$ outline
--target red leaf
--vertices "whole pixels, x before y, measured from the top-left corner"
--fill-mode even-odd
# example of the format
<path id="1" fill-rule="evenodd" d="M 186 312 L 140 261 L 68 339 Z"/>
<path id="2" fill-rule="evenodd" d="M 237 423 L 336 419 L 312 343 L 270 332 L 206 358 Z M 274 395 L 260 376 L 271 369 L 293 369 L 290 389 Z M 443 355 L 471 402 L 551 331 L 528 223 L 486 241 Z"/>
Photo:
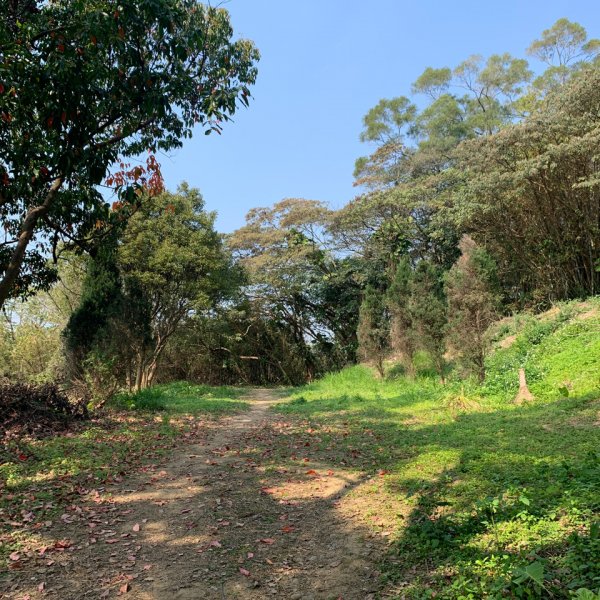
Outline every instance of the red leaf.
<path id="1" fill-rule="evenodd" d="M 315 469 L 311 469 L 305 472 L 307 473 L 305 474 L 310 475 L 318 475 L 317 471 L 313 470 Z"/>
<path id="2" fill-rule="evenodd" d="M 242 567 L 240 567 L 239 570 L 240 573 L 245 576 L 248 577 L 250 576 L 250 572 L 246 569 Z"/>
<path id="3" fill-rule="evenodd" d="M 285 525 L 285 526 L 281 528 L 281 531 L 285 533 L 289 533 L 294 531 L 295 529 L 295 527 L 290 525 Z"/>
<path id="4" fill-rule="evenodd" d="M 121 594 L 129 592 L 131 588 L 129 584 L 130 583 L 124 583 L 124 584 L 120 586 L 119 591 Z"/>
<path id="5" fill-rule="evenodd" d="M 14 552 L 9 555 L 10 560 L 15 561 L 21 560 L 20 559 L 20 555 L 18 552 Z"/>

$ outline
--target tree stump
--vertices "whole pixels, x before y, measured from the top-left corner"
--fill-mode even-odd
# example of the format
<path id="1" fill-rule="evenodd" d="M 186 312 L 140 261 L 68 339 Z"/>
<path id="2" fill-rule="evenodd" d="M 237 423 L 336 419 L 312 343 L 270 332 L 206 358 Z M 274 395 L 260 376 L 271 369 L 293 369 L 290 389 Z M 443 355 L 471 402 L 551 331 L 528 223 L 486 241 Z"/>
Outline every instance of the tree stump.
<path id="1" fill-rule="evenodd" d="M 530 402 L 534 400 L 533 396 L 528 388 L 526 378 L 525 371 L 522 367 L 519 370 L 519 390 L 514 400 L 514 404 L 521 405 L 525 402 Z"/>

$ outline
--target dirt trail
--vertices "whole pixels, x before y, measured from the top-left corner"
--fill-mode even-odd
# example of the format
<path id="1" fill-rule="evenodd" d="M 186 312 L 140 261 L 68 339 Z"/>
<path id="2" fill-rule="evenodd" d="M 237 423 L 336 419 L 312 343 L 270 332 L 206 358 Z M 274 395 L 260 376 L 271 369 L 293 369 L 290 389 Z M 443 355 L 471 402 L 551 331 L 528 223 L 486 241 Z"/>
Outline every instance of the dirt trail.
<path id="1" fill-rule="evenodd" d="M 89 599 L 122 597 L 133 600 L 249 599 L 274 598 L 297 600 L 374 598 L 378 580 L 372 558 L 377 554 L 376 545 L 359 523 L 348 518 L 348 511 L 342 508 L 347 493 L 363 481 L 361 473 L 328 468 L 327 464 L 278 461 L 274 454 L 273 438 L 284 435 L 289 422 L 268 409 L 278 401 L 278 394 L 271 390 L 255 390 L 246 399 L 252 403 L 250 411 L 215 422 L 201 443 L 182 446 L 167 463 L 125 478 L 123 482 L 84 502 L 66 522 L 60 521 L 43 534 L 50 545 L 57 540 L 69 540 L 67 549 L 31 559 L 23 570 L 12 572 L 0 597 L 36 600 L 40 598 Z"/>

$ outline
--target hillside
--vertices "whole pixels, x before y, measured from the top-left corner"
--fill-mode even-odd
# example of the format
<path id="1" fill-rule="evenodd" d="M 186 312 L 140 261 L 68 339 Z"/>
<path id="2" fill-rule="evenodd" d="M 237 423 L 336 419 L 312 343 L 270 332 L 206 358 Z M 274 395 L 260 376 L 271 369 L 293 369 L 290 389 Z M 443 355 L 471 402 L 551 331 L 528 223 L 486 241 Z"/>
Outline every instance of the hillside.
<path id="1" fill-rule="evenodd" d="M 355 366 L 294 391 L 290 402 L 280 409 L 307 418 L 322 438 L 320 447 L 347 457 L 348 453 L 375 477 L 353 493 L 365 524 L 391 541 L 383 570 L 391 596 L 402 598 L 488 598 L 571 597 L 579 587 L 597 591 L 600 585 L 600 535 L 598 517 L 600 493 L 600 316 L 598 299 L 585 303 L 565 303 L 537 317 L 520 315 L 495 325 L 495 350 L 487 362 L 488 377 L 482 386 L 450 380 L 444 387 L 429 372 L 423 357 L 415 381 L 394 375 L 394 367 L 389 365 L 389 379 L 379 381 L 366 366 Z M 524 368 L 534 400 L 519 407 L 512 402 L 518 390 L 518 368 Z"/>

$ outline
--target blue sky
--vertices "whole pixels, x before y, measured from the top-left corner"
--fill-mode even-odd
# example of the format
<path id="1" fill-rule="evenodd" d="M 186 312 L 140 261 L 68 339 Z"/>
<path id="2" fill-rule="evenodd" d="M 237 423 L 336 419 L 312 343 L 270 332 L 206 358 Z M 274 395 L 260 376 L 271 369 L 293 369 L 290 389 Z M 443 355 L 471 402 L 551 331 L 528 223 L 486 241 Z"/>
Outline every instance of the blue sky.
<path id="1" fill-rule="evenodd" d="M 249 109 L 241 109 L 221 135 L 205 136 L 200 132 L 181 149 L 160 159 L 167 187 L 173 190 L 183 180 L 202 191 L 208 209 L 218 211 L 217 227 L 226 233 L 244 224 L 245 213 L 252 207 L 270 205 L 288 196 L 324 200 L 337 209 L 358 193 L 351 183 L 354 160 L 370 150 L 358 141 L 362 117 L 381 98 L 410 94 L 410 85 L 427 66 L 452 67 L 471 55 L 507 52 L 523 57 L 530 42 L 562 16 L 583 24 L 591 37 L 600 37 L 600 3 L 596 0 L 419 0 L 379 0 L 375 3 L 361 0 L 230 0 L 223 5 L 230 11 L 236 34 L 253 40 L 261 51 L 258 80 Z"/>

